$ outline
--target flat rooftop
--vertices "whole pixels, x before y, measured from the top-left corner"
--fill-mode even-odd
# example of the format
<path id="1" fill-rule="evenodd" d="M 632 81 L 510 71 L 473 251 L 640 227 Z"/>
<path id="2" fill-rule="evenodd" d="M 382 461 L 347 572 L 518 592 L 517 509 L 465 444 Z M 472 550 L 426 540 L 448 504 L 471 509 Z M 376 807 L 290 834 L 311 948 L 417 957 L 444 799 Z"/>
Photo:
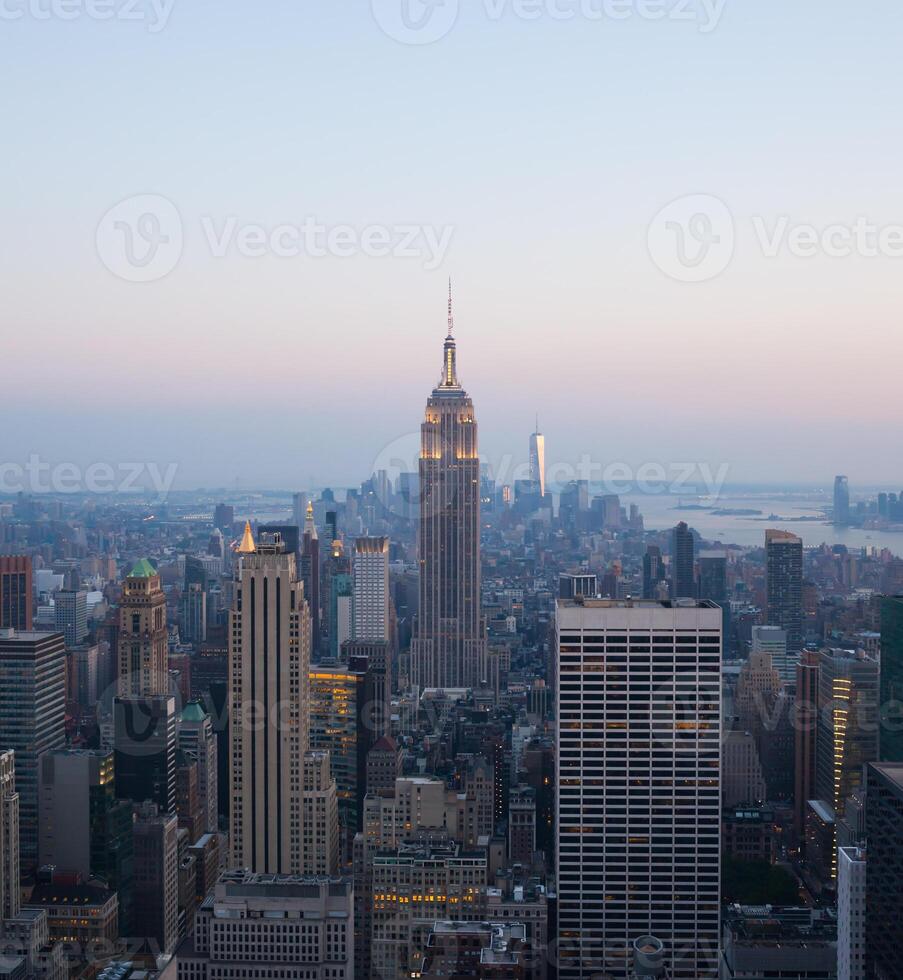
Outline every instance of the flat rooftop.
<path id="1" fill-rule="evenodd" d="M 719 609 L 718 605 L 710 600 L 699 600 L 688 598 L 661 600 L 634 598 L 616 599 L 578 596 L 573 598 L 557 600 L 559 607 L 571 608 L 624 609 L 652 610 L 689 609 Z"/>

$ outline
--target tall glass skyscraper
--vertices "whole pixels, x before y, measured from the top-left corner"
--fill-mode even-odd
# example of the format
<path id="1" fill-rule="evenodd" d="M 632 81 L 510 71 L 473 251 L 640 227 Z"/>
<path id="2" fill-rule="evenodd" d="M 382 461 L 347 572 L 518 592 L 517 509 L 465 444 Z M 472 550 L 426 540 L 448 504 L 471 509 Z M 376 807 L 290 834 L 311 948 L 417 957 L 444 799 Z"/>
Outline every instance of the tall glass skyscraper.
<path id="1" fill-rule="evenodd" d="M 487 680 L 485 621 L 481 615 L 480 564 L 480 470 L 477 430 L 473 404 L 458 380 L 451 297 L 449 292 L 448 331 L 444 345 L 441 381 L 429 397 L 421 429 L 420 476 L 420 503 L 418 549 L 420 580 L 419 612 L 411 652 L 411 681 L 420 688 L 447 688 L 478 687 Z"/>

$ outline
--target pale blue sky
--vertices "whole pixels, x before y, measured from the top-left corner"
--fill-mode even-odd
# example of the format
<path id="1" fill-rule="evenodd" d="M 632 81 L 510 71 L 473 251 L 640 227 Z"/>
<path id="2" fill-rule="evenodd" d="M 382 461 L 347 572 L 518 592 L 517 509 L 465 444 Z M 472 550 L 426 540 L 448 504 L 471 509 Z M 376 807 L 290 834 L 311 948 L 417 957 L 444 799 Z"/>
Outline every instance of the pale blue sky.
<path id="1" fill-rule="evenodd" d="M 899 127 L 903 9 L 898 0 L 854 4 L 828 0 L 728 0 L 715 30 L 672 20 L 570 20 L 486 15 L 497 0 L 463 1 L 456 26 L 434 44 L 411 47 L 385 35 L 368 2 L 176 0 L 165 28 L 153 34 L 154 21 L 37 20 L 27 4 L 48 8 L 51 0 L 4 0 L 3 10 L 26 13 L 0 23 L 4 152 L 0 158 L 4 417 L 3 460 L 119 461 L 136 459 L 131 427 L 147 416 L 146 458 L 180 464 L 178 484 L 297 485 L 356 482 L 388 443 L 415 431 L 440 366 L 445 279 L 455 277 L 461 378 L 475 400 L 485 455 L 524 454 L 535 410 L 540 413 L 550 459 L 728 462 L 734 480 L 827 481 L 844 471 L 857 483 L 900 482 L 900 294 L 902 257 L 764 256 L 751 220 L 813 224 L 903 225 L 903 137 Z M 452 229 L 451 244 L 435 269 L 414 258 L 212 255 L 201 222 L 220 227 L 231 215 L 242 225 L 300 225 L 309 215 L 328 228 L 417 225 Z M 660 208 L 687 194 L 709 194 L 726 203 L 737 227 L 734 258 L 718 277 L 700 283 L 676 282 L 652 262 L 646 230 Z M 118 279 L 98 256 L 97 225 L 116 202 L 142 194 L 163 195 L 181 214 L 185 247 L 166 278 L 139 283 Z"/>

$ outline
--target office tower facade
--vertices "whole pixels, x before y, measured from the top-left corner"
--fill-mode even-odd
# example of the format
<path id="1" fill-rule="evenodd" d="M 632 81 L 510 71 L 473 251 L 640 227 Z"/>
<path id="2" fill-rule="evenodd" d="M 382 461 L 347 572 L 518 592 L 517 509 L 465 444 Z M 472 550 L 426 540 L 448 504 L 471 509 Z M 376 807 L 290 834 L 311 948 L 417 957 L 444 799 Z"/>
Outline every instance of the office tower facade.
<path id="1" fill-rule="evenodd" d="M 84 591 L 76 590 L 60 590 L 55 594 L 54 603 L 55 630 L 63 634 L 67 648 L 83 642 L 88 633 L 87 616 L 87 595 Z"/>
<path id="2" fill-rule="evenodd" d="M 816 749 L 819 688 L 819 654 L 815 651 L 806 650 L 801 653 L 797 664 L 796 691 L 795 761 L 794 768 L 794 828 L 797 841 L 803 841 L 805 836 L 807 808 L 808 801 L 815 798 L 815 775 L 817 762 Z"/>
<path id="3" fill-rule="evenodd" d="M 834 524 L 842 526 L 849 524 L 850 518 L 850 499 L 848 479 L 847 476 L 841 475 L 835 476 L 834 489 L 834 503 L 833 520 Z"/>
<path id="4" fill-rule="evenodd" d="M 19 631 L 30 631 L 33 627 L 33 586 L 31 557 L 26 556 L 0 556 L 0 630 L 11 629 Z"/>
<path id="5" fill-rule="evenodd" d="M 353 576 L 349 573 L 338 572 L 330 576 L 329 631 L 329 650 L 331 659 L 339 659 L 343 644 L 350 640 L 352 632 Z"/>
<path id="6" fill-rule="evenodd" d="M 693 535 L 688 526 L 685 522 L 679 522 L 672 533 L 671 572 L 672 583 L 671 592 L 672 598 L 697 598 L 697 589 L 695 577 L 695 543 Z"/>
<path id="7" fill-rule="evenodd" d="M 693 980 L 718 977 L 720 862 L 721 609 L 709 602 L 632 600 L 558 600 L 556 683 L 558 728 L 557 853 L 561 980 L 579 980 L 596 972 L 625 980 L 630 974 L 629 952 L 635 937 L 652 933 L 664 941 L 672 977 Z"/>
<path id="8" fill-rule="evenodd" d="M 485 621 L 481 614 L 480 519 L 480 468 L 477 426 L 472 402 L 458 380 L 450 293 L 449 298 L 448 331 L 444 344 L 442 376 L 428 401 L 421 430 L 418 554 L 420 574 L 419 610 L 411 650 L 411 682 L 419 688 L 477 688 L 487 680 L 487 641 Z"/>
<path id="9" fill-rule="evenodd" d="M 666 580 L 665 567 L 660 547 L 654 545 L 648 545 L 643 560 L 643 598 L 650 599 L 656 599 L 660 597 L 658 593 L 660 584 Z"/>
<path id="10" fill-rule="evenodd" d="M 113 703 L 114 755 L 115 785 L 117 798 L 138 803 L 146 800 L 153 801 L 165 814 L 175 810 L 176 776 L 177 722 L 175 700 L 172 696 L 116 697 Z"/>
<path id="11" fill-rule="evenodd" d="M 781 627 L 787 634 L 787 651 L 792 654 L 798 653 L 803 647 L 803 616 L 802 595 L 803 573 L 803 543 L 799 537 L 789 532 L 770 529 L 766 531 L 766 578 L 767 600 L 766 614 L 768 625 Z"/>
<path id="12" fill-rule="evenodd" d="M 537 418 L 536 430 L 531 434 L 529 444 L 529 472 L 530 480 L 539 485 L 540 496 L 544 497 L 546 492 L 545 481 L 545 443 L 544 436 L 539 430 Z"/>
<path id="13" fill-rule="evenodd" d="M 750 654 L 768 654 L 781 682 L 789 686 L 794 686 L 796 682 L 796 666 L 799 657 L 798 653 L 788 653 L 788 635 L 786 630 L 776 626 L 755 625 L 751 630 L 751 641 Z"/>
<path id="14" fill-rule="evenodd" d="M 838 852 L 837 927 L 837 980 L 865 980 L 865 952 L 866 872 L 866 852 L 858 847 L 840 847 Z"/>
<path id="15" fill-rule="evenodd" d="M 178 748 L 196 762 L 198 767 L 198 790 L 202 813 L 203 832 L 212 834 L 218 832 L 218 763 L 217 742 L 210 717 L 199 702 L 195 701 L 186 705 L 181 714 L 178 726 Z"/>
<path id="16" fill-rule="evenodd" d="M 309 675 L 310 717 L 310 748 L 328 752 L 337 791 L 338 813 L 343 836 L 343 845 L 347 845 L 362 825 L 363 800 L 366 789 L 366 766 L 367 754 L 382 732 L 375 729 L 373 712 L 374 682 L 366 658 L 353 656 L 348 663 L 322 662 L 311 669 Z"/>
<path id="17" fill-rule="evenodd" d="M 303 583 L 305 598 L 308 606 L 311 625 L 311 655 L 315 657 L 319 653 L 320 641 L 320 547 L 316 525 L 314 521 L 313 504 L 309 500 L 306 509 L 301 542 L 300 578 Z"/>
<path id="18" fill-rule="evenodd" d="M 353 893 L 350 879 L 285 875 L 261 875 L 239 870 L 222 874 L 211 897 L 198 908 L 193 936 L 177 950 L 177 980 L 223 980 L 247 977 L 277 977 L 283 980 L 352 980 L 354 973 Z"/>
<path id="19" fill-rule="evenodd" d="M 390 610 L 391 600 L 389 584 L 389 539 L 385 537 L 364 537 L 355 539 L 352 557 L 353 594 L 352 615 L 352 638 L 357 641 L 371 640 L 388 642 L 390 638 Z"/>
<path id="20" fill-rule="evenodd" d="M 899 886 L 903 878 L 903 762 L 882 762 L 868 765 L 866 776 L 866 832 L 868 844 L 866 868 L 866 976 L 871 980 L 895 980 L 900 974 L 900 960 L 903 947 L 903 889 Z"/>
<path id="21" fill-rule="evenodd" d="M 882 724 L 880 732 L 880 760 L 891 762 L 903 762 L 903 731 L 899 724 L 888 724 L 892 719 L 892 712 L 899 712 L 899 707 L 903 702 L 903 595 L 884 597 L 880 600 L 881 666 L 881 696 Z"/>
<path id="22" fill-rule="evenodd" d="M 179 601 L 179 615 L 180 637 L 183 642 L 197 644 L 203 643 L 206 639 L 207 631 L 207 594 L 200 584 L 192 583 L 181 595 Z"/>
<path id="23" fill-rule="evenodd" d="M 20 826 L 19 797 L 15 787 L 15 760 L 13 750 L 0 752 L 0 918 L 7 919 L 17 915 L 20 908 L 20 851 L 19 830 Z"/>
<path id="24" fill-rule="evenodd" d="M 38 860 L 38 787 L 40 758 L 45 753 L 61 748 L 65 743 L 65 645 L 62 633 L 32 632 L 8 630 L 0 634 L 0 747 L 14 751 L 16 789 L 19 797 L 20 823 L 20 860 L 22 873 L 31 872 Z"/>
<path id="25" fill-rule="evenodd" d="M 139 924 L 143 935 L 155 939 L 162 953 L 172 953 L 178 939 L 178 821 L 173 813 L 162 813 L 155 804 L 146 801 L 136 808 L 134 831 L 134 922 Z"/>
<path id="26" fill-rule="evenodd" d="M 311 645 L 311 619 L 302 582 L 298 579 L 294 554 L 286 552 L 278 534 L 255 543 L 248 524 L 239 549 L 229 632 L 230 776 L 230 833 L 233 865 L 261 872 L 299 873 L 302 859 L 302 822 L 301 791 L 304 753 L 308 750 L 309 713 L 308 680 Z"/>
<path id="27" fill-rule="evenodd" d="M 372 967 L 367 975 L 384 980 L 403 980 L 419 970 L 433 923 L 439 920 L 471 921 L 482 919 L 486 901 L 486 851 L 468 852 L 454 842 L 435 840 L 427 843 L 415 842 L 403 843 L 393 850 L 377 852 L 372 859 L 371 911 L 369 945 Z"/>
<path id="28" fill-rule="evenodd" d="M 819 664 L 819 708 L 816 741 L 816 797 L 832 809 L 836 821 L 843 817 L 847 799 L 861 789 L 865 765 L 878 759 L 879 677 L 879 662 L 861 653 L 837 649 L 820 651 Z M 836 853 L 832 865 L 832 879 L 836 877 Z"/>
<path id="29" fill-rule="evenodd" d="M 717 550 L 706 550 L 699 553 L 699 598 L 716 602 L 720 605 L 727 602 L 728 598 L 727 573 L 727 556 L 725 552 Z"/>
<path id="30" fill-rule="evenodd" d="M 305 753 L 303 773 L 303 842 L 302 873 L 310 875 L 335 875 L 338 869 L 339 857 L 339 831 L 336 784 L 330 769 L 329 751 L 312 750 Z"/>
<path id="31" fill-rule="evenodd" d="M 121 697 L 131 696 L 138 697 L 165 695 L 168 690 L 166 601 L 158 573 L 147 560 L 140 560 L 132 569 L 125 581 L 119 612 L 119 671 L 118 692 Z"/>

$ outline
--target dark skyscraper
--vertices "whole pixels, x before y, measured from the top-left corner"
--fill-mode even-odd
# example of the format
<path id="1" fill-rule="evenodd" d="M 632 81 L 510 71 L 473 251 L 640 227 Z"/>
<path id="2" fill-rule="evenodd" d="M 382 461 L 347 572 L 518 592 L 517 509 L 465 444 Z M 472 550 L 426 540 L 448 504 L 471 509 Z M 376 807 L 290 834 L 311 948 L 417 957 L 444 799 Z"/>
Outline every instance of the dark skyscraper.
<path id="1" fill-rule="evenodd" d="M 673 529 L 671 563 L 672 587 L 672 598 L 696 598 L 695 567 L 695 543 L 692 533 L 685 522 L 681 522 Z"/>
<path id="2" fill-rule="evenodd" d="M 477 428 L 472 401 L 458 382 L 451 298 L 449 293 L 448 332 L 444 345 L 442 377 L 427 403 L 424 421 L 421 425 L 419 538 L 420 598 L 418 619 L 411 654 L 412 682 L 419 687 L 476 687 L 486 680 L 486 632 L 480 606 L 480 469 Z"/>
<path id="3" fill-rule="evenodd" d="M 0 747 L 15 750 L 15 786 L 20 798 L 20 849 L 22 874 L 31 871 L 38 861 L 38 786 L 39 760 L 43 754 L 63 747 L 65 743 L 65 646 L 62 634 L 45 632 L 15 632 L 10 630 L 0 635 Z"/>
<path id="4" fill-rule="evenodd" d="M 834 505 L 833 520 L 835 525 L 848 525 L 850 517 L 850 502 L 848 480 L 846 476 L 840 475 L 835 477 L 834 488 Z"/>
<path id="5" fill-rule="evenodd" d="M 903 762 L 903 732 L 899 723 L 900 705 L 903 705 L 903 595 L 881 599 L 881 696 L 882 724 L 880 730 L 880 757 L 882 761 Z"/>
<path id="6" fill-rule="evenodd" d="M 803 578 L 803 544 L 799 537 L 789 532 L 770 529 L 766 531 L 767 591 L 767 624 L 780 627 L 787 632 L 787 649 L 790 654 L 800 651 L 803 646 L 802 582 Z"/>
<path id="7" fill-rule="evenodd" d="M 866 826 L 868 849 L 866 872 L 866 976 L 875 980 L 896 980 L 900 975 L 900 951 L 903 946 L 903 890 L 900 886 L 903 875 L 903 763 L 873 763 L 867 767 Z"/>
<path id="8" fill-rule="evenodd" d="M 11 629 L 27 631 L 32 629 L 32 562 L 28 556 L 0 556 L 0 629 Z"/>
<path id="9" fill-rule="evenodd" d="M 115 783 L 117 797 L 139 803 L 150 799 L 165 813 L 174 812 L 176 796 L 176 710 L 174 696 L 150 696 L 140 697 L 116 697 L 113 702 Z"/>

